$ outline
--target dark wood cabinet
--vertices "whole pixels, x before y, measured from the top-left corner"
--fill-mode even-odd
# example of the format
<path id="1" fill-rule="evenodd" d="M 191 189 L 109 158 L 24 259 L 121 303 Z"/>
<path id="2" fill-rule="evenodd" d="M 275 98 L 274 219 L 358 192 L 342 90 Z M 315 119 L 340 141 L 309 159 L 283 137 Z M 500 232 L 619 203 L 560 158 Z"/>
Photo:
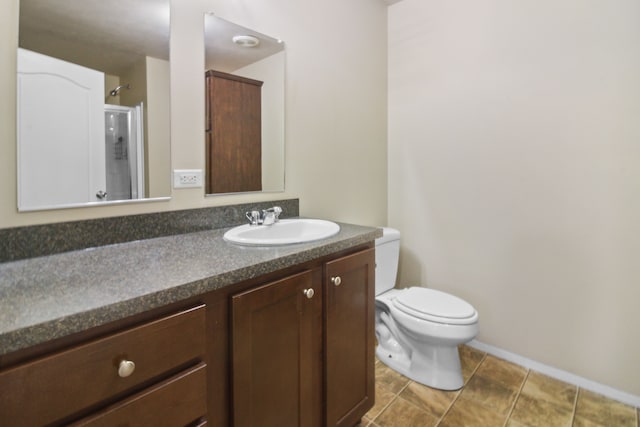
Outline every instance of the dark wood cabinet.
<path id="1" fill-rule="evenodd" d="M 374 248 L 370 243 L 256 277 L 69 336 L 0 357 L 0 425 L 41 426 L 81 425 L 94 426 L 148 426 L 283 427 L 353 427 L 374 404 Z M 133 373 L 118 372 L 125 361 L 135 362 Z"/>
<path id="2" fill-rule="evenodd" d="M 231 330 L 232 352 L 233 425 L 237 427 L 324 426 L 353 427 L 363 416 L 374 404 L 374 250 L 370 249 L 330 261 L 319 268 L 278 280 L 233 296 L 231 304 L 232 317 Z"/>
<path id="3" fill-rule="evenodd" d="M 261 89 L 263 82 L 213 70 L 205 72 L 206 93 L 206 194 L 254 191 L 262 191 L 262 136 L 261 113 Z"/>
<path id="4" fill-rule="evenodd" d="M 206 382 L 197 380 L 205 377 L 206 366 L 203 362 L 205 355 L 205 306 L 199 306 L 94 340 L 74 346 L 70 348 L 0 372 L 0 424 L 26 426 L 63 425 L 114 404 L 107 414 L 100 415 L 99 419 L 110 420 L 126 418 L 132 408 L 147 413 L 159 413 L 159 409 L 168 402 L 172 402 L 173 410 L 182 412 L 181 417 L 171 418 L 177 420 L 186 420 L 184 424 L 171 424 L 178 426 L 193 422 L 206 415 Z M 156 388 L 159 383 L 170 377 L 178 374 L 200 362 L 197 373 L 188 372 L 180 377 L 181 381 L 173 381 Z M 189 399 L 172 395 L 171 390 L 181 390 L 184 383 L 190 384 L 191 395 Z M 146 398 L 125 405 L 120 401 L 138 392 Z M 107 425 L 95 419 L 89 425 Z M 134 364 L 126 368 L 123 364 Z"/>
<path id="5" fill-rule="evenodd" d="M 111 427 L 115 426 L 132 427 L 167 426 L 183 426 L 202 425 L 207 422 L 201 419 L 206 412 L 206 366 L 203 362 L 198 365 L 178 374 L 164 381 L 111 406 L 91 416 L 70 425 L 72 427 L 84 426 L 89 427 Z"/>
<path id="6" fill-rule="evenodd" d="M 375 264 L 374 250 L 370 249 L 326 263 L 325 284 L 325 379 L 326 427 L 352 427 L 374 404 L 374 368 Z"/>
<path id="7" fill-rule="evenodd" d="M 322 304 L 321 270 L 316 268 L 232 296 L 232 375 L 233 423 L 234 427 L 282 427 L 318 427 L 322 418 L 320 380 L 321 376 Z"/>

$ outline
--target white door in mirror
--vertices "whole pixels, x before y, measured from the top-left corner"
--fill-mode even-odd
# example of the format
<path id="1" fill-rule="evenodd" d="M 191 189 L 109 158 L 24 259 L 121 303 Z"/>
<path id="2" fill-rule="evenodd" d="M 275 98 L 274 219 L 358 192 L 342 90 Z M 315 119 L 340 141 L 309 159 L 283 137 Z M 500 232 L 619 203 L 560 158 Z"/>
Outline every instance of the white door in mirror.
<path id="1" fill-rule="evenodd" d="M 105 201 L 95 195 L 106 190 L 105 157 L 104 82 L 104 73 L 24 49 L 19 48 L 17 54 L 17 112 L 18 206 L 20 211 L 47 209 L 62 205 L 70 205 Z M 73 126 L 69 126 L 70 117 L 73 121 Z"/>

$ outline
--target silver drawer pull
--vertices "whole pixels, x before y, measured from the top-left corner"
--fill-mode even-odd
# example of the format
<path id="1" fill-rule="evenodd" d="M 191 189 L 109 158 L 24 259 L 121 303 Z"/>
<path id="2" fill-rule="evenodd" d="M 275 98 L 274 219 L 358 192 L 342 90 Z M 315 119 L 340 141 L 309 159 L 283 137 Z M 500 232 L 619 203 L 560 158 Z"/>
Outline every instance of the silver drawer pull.
<path id="1" fill-rule="evenodd" d="M 303 290 L 304 295 L 309 299 L 311 299 L 314 295 L 315 293 L 313 289 L 314 288 L 311 288 Z"/>
<path id="2" fill-rule="evenodd" d="M 340 286 L 342 282 L 341 278 L 340 276 L 336 276 L 331 278 L 331 282 L 336 286 Z"/>
<path id="3" fill-rule="evenodd" d="M 123 378 L 125 378 L 129 376 L 134 373 L 135 367 L 135 363 L 132 361 L 124 359 L 125 360 L 120 361 L 119 365 L 118 366 L 118 375 Z"/>

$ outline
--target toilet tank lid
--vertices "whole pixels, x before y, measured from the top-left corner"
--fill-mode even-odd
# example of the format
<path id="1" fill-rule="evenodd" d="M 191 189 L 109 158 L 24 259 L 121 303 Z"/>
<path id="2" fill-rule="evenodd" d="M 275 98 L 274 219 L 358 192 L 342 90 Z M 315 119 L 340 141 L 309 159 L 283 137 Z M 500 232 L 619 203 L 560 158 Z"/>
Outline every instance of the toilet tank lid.
<path id="1" fill-rule="evenodd" d="M 393 241 L 400 240 L 400 232 L 397 230 L 392 228 L 386 227 L 381 227 L 383 231 L 383 236 L 380 238 L 376 239 L 376 245 L 380 245 L 389 242 Z"/>

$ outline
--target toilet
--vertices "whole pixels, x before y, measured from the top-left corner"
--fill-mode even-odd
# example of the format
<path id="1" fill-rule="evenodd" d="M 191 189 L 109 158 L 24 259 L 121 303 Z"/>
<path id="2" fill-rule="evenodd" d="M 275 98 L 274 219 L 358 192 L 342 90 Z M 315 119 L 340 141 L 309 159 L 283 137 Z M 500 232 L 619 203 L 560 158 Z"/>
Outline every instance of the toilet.
<path id="1" fill-rule="evenodd" d="M 377 340 L 376 355 L 386 365 L 416 382 L 441 390 L 458 390 L 464 385 L 457 346 L 473 339 L 479 331 L 478 314 L 472 305 L 461 299 L 447 293 L 418 286 L 401 289 L 395 288 L 399 257 L 400 241 L 400 232 L 390 228 L 383 228 L 383 237 L 376 239 L 375 301 L 376 307 L 375 329 Z"/>

